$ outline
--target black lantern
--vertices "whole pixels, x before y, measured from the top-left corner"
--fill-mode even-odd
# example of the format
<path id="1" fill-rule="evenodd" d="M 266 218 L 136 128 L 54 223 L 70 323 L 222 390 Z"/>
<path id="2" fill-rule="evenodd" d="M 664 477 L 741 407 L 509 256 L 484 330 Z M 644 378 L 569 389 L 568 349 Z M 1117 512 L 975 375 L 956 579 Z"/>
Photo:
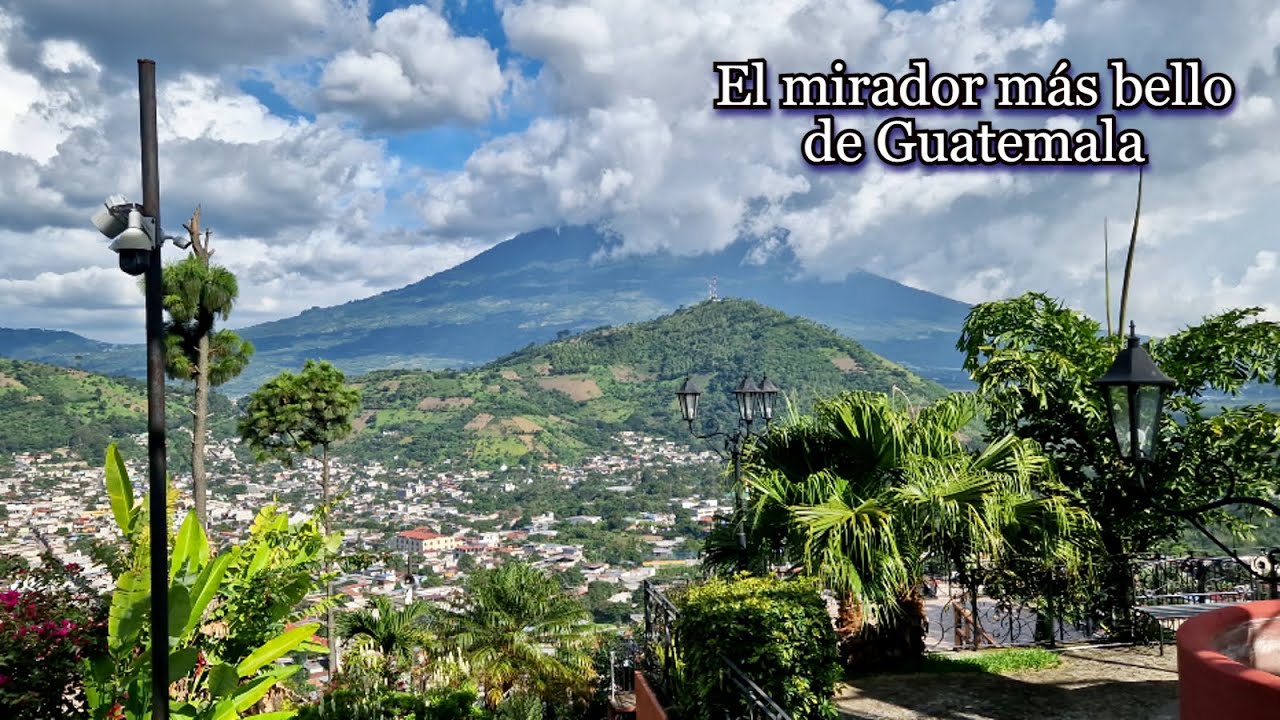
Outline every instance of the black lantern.
<path id="1" fill-rule="evenodd" d="M 678 398 L 681 412 L 684 420 L 689 423 L 693 422 L 696 416 L 699 398 L 701 393 L 693 383 L 690 377 L 687 379 L 676 393 Z"/>
<path id="2" fill-rule="evenodd" d="M 760 416 L 767 422 L 772 421 L 774 413 L 776 398 L 780 390 L 773 382 L 768 379 L 767 375 L 762 377 L 759 389 L 760 404 L 759 411 Z"/>
<path id="3" fill-rule="evenodd" d="M 1153 461 L 1156 451 L 1156 441 L 1165 393 L 1177 383 L 1161 371 L 1149 354 L 1140 344 L 1132 322 L 1127 347 L 1119 352 L 1109 371 L 1094 383 L 1102 389 L 1115 441 L 1120 457 L 1133 462 Z"/>
<path id="4" fill-rule="evenodd" d="M 760 394 L 760 389 L 748 376 L 744 376 L 741 382 L 734 392 L 737 403 L 740 419 L 744 422 L 748 423 L 752 422 L 755 416 L 756 405 Z"/>

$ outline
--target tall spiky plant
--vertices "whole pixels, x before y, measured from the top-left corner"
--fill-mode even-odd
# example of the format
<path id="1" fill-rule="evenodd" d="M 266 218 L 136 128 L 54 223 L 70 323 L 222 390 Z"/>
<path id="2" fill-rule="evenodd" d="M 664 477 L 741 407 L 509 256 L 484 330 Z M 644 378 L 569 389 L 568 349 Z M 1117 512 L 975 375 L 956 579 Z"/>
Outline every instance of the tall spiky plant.
<path id="1" fill-rule="evenodd" d="M 1122 292 L 1119 307 L 1119 317 L 1116 332 L 1122 335 L 1125 331 L 1131 275 L 1135 253 L 1142 198 L 1143 174 L 1141 167 L 1139 169 L 1137 195 L 1134 216 L 1123 275 Z"/>

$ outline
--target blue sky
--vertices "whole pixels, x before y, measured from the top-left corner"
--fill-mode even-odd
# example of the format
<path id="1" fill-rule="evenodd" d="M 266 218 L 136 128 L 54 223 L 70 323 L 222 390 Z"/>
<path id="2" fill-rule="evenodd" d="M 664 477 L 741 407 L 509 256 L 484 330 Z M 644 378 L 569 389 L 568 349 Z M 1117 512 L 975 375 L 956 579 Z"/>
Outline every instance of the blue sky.
<path id="1" fill-rule="evenodd" d="M 458 170 L 473 152 L 494 136 L 524 130 L 537 114 L 533 111 L 517 109 L 477 127 L 470 125 L 450 125 L 418 131 L 382 133 L 376 135 L 385 139 L 393 153 L 432 171 Z M 459 35 L 483 37 L 496 51 L 501 65 L 517 61 L 528 76 L 535 76 L 543 64 L 536 58 L 526 57 L 512 51 L 502 27 L 501 16 L 493 3 L 479 0 L 445 0 L 441 11 Z M 314 119 L 314 114 L 297 108 L 276 92 L 271 83 L 247 79 L 240 82 L 240 88 L 258 99 L 273 112 L 282 116 Z M 927 12 L 942 0 L 878 0 L 886 9 L 913 12 Z M 414 5 L 410 0 L 373 0 L 369 7 L 369 17 L 373 22 L 395 9 Z M 1052 0 L 1036 0 L 1032 17 L 1045 18 L 1052 14 Z"/>
<path id="2" fill-rule="evenodd" d="M 1236 79 L 1241 94 L 1227 112 L 1125 114 L 1120 125 L 1144 132 L 1149 154 L 1132 305 L 1151 333 L 1170 331 L 1226 306 L 1259 305 L 1280 313 L 1280 256 L 1272 229 L 1280 223 L 1280 150 L 1280 9 L 1273 0 L 1106 0 L 903 0 L 299 0 L 269 5 L 251 0 L 112 0 L 9 0 L 0 10 L 0 229 L 0 325 L 65 328 L 103 339 L 127 338 L 141 319 L 136 290 L 84 220 L 110 191 L 137 192 L 135 42 L 113 28 L 147 22 L 159 28 L 147 50 L 158 61 L 162 141 L 161 167 L 166 227 L 201 205 L 225 264 L 241 278 L 243 291 L 232 325 L 265 321 L 407 285 L 522 232 L 558 225 L 596 225 L 618 234 L 629 252 L 708 253 L 740 239 L 784 238 L 794 272 L 820 282 L 863 270 L 970 303 L 1038 289 L 1101 316 L 1104 219 L 1112 237 L 1111 268 L 1119 267 L 1131 224 L 1136 177 L 1132 168 L 890 168 L 876 161 L 820 170 L 802 161 L 799 143 L 814 121 L 804 112 L 713 112 L 714 60 L 767 57 L 772 70 L 817 70 L 839 57 L 858 70 L 900 73 L 915 56 L 951 72 L 1047 71 L 1058 58 L 1071 58 L 1075 71 L 1104 71 L 1107 57 L 1124 57 L 1143 73 L 1161 70 L 1166 57 L 1195 57 Z M 921 113 L 920 127 L 945 131 L 968 128 L 980 117 L 1007 128 L 1095 128 L 1090 114 L 987 112 L 982 115 Z M 881 116 L 841 112 L 838 123 L 873 137 Z M 57 237 L 60 242 L 31 244 L 30 237 Z"/>

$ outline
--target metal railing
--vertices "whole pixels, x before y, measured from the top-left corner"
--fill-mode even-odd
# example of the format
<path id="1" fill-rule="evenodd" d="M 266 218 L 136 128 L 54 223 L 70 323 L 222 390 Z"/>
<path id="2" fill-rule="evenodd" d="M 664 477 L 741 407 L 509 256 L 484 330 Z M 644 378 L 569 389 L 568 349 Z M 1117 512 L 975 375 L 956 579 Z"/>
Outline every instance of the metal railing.
<path id="1" fill-rule="evenodd" d="M 1277 575 L 1277 563 L 1280 558 L 1280 552 L 1275 549 L 1260 549 L 1253 553 L 1241 552 L 1239 558 L 1251 567 L 1246 568 L 1234 558 L 1222 556 L 1189 555 L 1181 557 L 1152 556 L 1133 561 L 1136 593 L 1140 601 L 1145 597 L 1186 595 L 1205 596 L 1216 594 L 1231 594 L 1242 600 L 1276 598 L 1280 579 Z"/>
<path id="2" fill-rule="evenodd" d="M 720 658 L 725 665 L 726 677 L 738 690 L 743 699 L 745 706 L 745 714 L 736 717 L 752 720 L 756 718 L 767 718 L 771 720 L 791 720 L 790 716 L 779 706 L 738 666 L 721 653 Z M 726 717 L 733 717 L 726 708 Z"/>
<path id="3" fill-rule="evenodd" d="M 980 594 L 976 599 L 967 593 L 927 603 L 925 647 L 932 651 L 997 647 L 1017 647 L 1049 644 L 1090 642 L 1098 639 L 1099 625 L 1091 618 L 1076 619 L 1052 616 L 1035 607 L 998 600 Z"/>
<path id="4" fill-rule="evenodd" d="M 646 579 L 643 584 L 644 596 L 644 634 L 639 665 L 651 684 L 664 701 L 670 703 L 676 698 L 683 668 L 679 660 L 680 647 L 678 633 L 679 610 L 654 583 Z M 716 708 L 728 720 L 755 720 L 762 717 L 771 720 L 792 720 L 789 714 L 780 706 L 741 668 L 722 654 L 718 653 L 723 665 L 722 676 L 737 692 L 740 707 Z"/>

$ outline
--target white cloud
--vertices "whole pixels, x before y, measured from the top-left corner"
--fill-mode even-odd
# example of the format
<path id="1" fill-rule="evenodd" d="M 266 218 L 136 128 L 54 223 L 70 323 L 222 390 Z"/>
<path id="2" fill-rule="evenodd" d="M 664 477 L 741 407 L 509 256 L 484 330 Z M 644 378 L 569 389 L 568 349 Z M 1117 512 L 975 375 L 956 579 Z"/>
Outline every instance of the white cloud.
<path id="1" fill-rule="evenodd" d="M 1121 113 L 1121 126 L 1142 129 L 1150 151 L 1131 306 L 1144 332 L 1166 332 L 1226 305 L 1274 305 L 1280 294 L 1273 230 L 1279 223 L 1280 159 L 1273 142 L 1280 129 L 1280 8 L 1265 0 L 1218 3 L 1172 0 L 1153 13 L 1149 2 L 1058 0 L 1049 19 L 1036 19 L 1031 1 L 952 0 L 924 12 L 891 10 L 872 0 L 533 0 L 498 3 L 508 46 L 502 55 L 485 40 L 451 27 L 440 2 L 408 6 L 370 22 L 364 0 L 299 0 L 255 6 L 254 22 L 209 0 L 162 6 L 170 32 L 159 33 L 162 188 L 167 228 L 201 202 L 224 261 L 241 275 L 244 298 L 236 323 L 263 320 L 404 285 L 518 232 L 555 224 L 596 223 L 624 237 L 623 253 L 665 248 L 685 254 L 721 248 L 743 233 L 767 239 L 757 257 L 788 249 L 812 275 L 831 279 L 863 267 L 921 288 L 975 302 L 1035 288 L 1102 315 L 1102 220 L 1109 218 L 1112 273 L 1119 274 L 1133 213 L 1135 172 L 1128 170 L 888 170 L 873 157 L 855 168 L 815 169 L 801 161 L 800 139 L 812 126 L 812 112 L 715 112 L 713 61 L 766 57 L 770 72 L 822 71 L 837 57 L 855 71 L 904 72 L 909 58 L 928 57 L 935 72 L 1047 71 L 1061 57 L 1071 58 L 1074 72 L 1106 72 L 1106 59 L 1122 54 L 1137 73 L 1161 70 L 1167 57 L 1200 57 L 1207 72 L 1226 72 L 1236 80 L 1238 99 L 1229 113 Z M 133 37 L 107 30 L 162 8 L 152 0 L 121 0 L 108 7 L 63 0 L 14 0 L 0 14 L 0 251 L 6 252 L 1 326 L 21 317 L 99 334 L 135 320 L 124 307 L 98 321 L 59 308 L 62 296 L 32 284 L 101 283 L 118 270 L 84 220 L 105 193 L 137 190 L 137 107 L 131 66 Z M 393 154 L 378 132 L 487 121 L 514 107 L 541 114 L 524 130 L 491 138 L 453 172 L 426 171 Z M 968 127 L 984 117 L 1006 127 L 1094 128 L 1093 112 L 990 113 L 920 113 L 921 127 Z M 324 111 L 312 120 L 281 116 L 237 86 L 245 76 L 270 79 L 295 105 Z M 870 133 L 886 114 L 845 111 L 836 124 Z M 33 232 L 64 239 L 39 254 L 27 240 Z"/>
<path id="2" fill-rule="evenodd" d="M 377 20 L 367 41 L 359 48 L 342 51 L 328 63 L 321 78 L 319 93 L 324 106 L 349 111 L 364 119 L 371 126 L 381 128 L 421 128 L 448 121 L 480 122 L 490 118 L 506 85 L 495 51 L 483 38 L 457 36 L 439 12 L 423 5 L 413 5 L 389 12 Z"/>
<path id="3" fill-rule="evenodd" d="M 159 2 L 155 0 L 113 0 L 109 2 L 84 2 L 80 0 L 9 0 L 4 7 L 9 16 L 21 18 L 27 35 L 34 38 L 76 38 L 97 61 L 122 72 L 123 85 L 133 82 L 133 61 L 139 57 L 153 57 L 166 68 L 211 72 L 230 67 L 242 68 L 273 60 L 317 56 L 350 43 L 368 15 L 368 0 L 277 0 L 269 3 L 252 0 L 184 0 L 180 2 Z"/>
<path id="4" fill-rule="evenodd" d="M 1002 127 L 1094 127 L 1093 113 L 1109 111 L 1106 59 L 1123 54 L 1134 72 L 1161 70 L 1167 57 L 1201 56 L 1207 72 L 1226 72 L 1236 79 L 1241 98 L 1229 113 L 1122 113 L 1121 126 L 1143 129 L 1153 163 L 1147 174 L 1133 306 L 1165 330 L 1202 311 L 1213 281 L 1190 256 L 1243 268 L 1260 247 L 1271 247 L 1272 203 L 1264 198 L 1280 190 L 1280 164 L 1271 149 L 1278 128 L 1273 101 L 1280 88 L 1275 66 L 1280 36 L 1280 10 L 1261 0 L 1212 7 L 1188 0 L 1157 14 L 1137 0 L 1104 3 L 1060 2 L 1049 20 L 1034 20 L 1032 4 L 973 0 L 940 3 L 928 12 L 888 11 L 876 2 L 685 2 L 654 0 L 528 0 L 505 7 L 503 23 L 513 48 L 543 61 L 537 85 L 558 112 L 520 134 L 496 139 L 475 153 L 461 171 L 431 179 L 419 197 L 422 217 L 439 234 L 511 233 L 555 222 L 596 222 L 620 233 L 633 251 L 664 247 L 683 253 L 723 247 L 744 231 L 773 237 L 782 229 L 797 258 L 815 275 L 836 278 L 861 267 L 938 292 L 976 301 L 1039 288 L 1100 313 L 1102 277 L 1101 224 L 1110 216 L 1113 250 L 1123 247 L 1132 215 L 1134 172 L 1102 170 L 887 170 L 873 158 L 856 168 L 817 170 L 800 162 L 799 141 L 812 124 L 808 112 L 711 112 L 716 89 L 711 61 L 767 57 L 770 73 L 823 70 L 837 57 L 852 70 L 902 72 L 912 57 L 929 57 L 934 72 L 1048 71 L 1061 56 L 1073 60 L 1073 72 L 1097 71 L 1104 79 L 1102 106 L 1088 113 L 921 114 L 922 127 L 959 127 L 984 116 Z M 1185 301 L 1170 302 L 1167 292 L 1141 293 L 1136 285 L 1186 273 Z M 872 131 L 883 114 L 837 113 L 837 126 Z M 1274 277 L 1242 291 L 1257 300 L 1280 289 Z M 1206 242 L 1232 227 L 1231 241 Z"/>

